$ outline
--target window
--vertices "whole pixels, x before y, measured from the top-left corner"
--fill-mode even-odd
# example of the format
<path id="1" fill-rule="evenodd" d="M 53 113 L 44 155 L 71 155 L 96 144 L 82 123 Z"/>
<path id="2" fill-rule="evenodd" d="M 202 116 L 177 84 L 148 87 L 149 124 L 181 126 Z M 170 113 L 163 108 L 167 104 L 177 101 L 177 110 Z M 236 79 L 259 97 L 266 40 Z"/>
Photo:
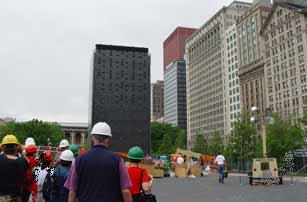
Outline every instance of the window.
<path id="1" fill-rule="evenodd" d="M 304 73 L 305 71 L 305 67 L 306 66 L 302 65 L 300 67 L 300 73 Z"/>
<path id="2" fill-rule="evenodd" d="M 304 55 L 300 55 L 299 58 L 299 64 L 305 63 L 304 62 Z"/>
<path id="3" fill-rule="evenodd" d="M 299 45 L 298 48 L 298 53 L 302 53 L 304 51 L 303 46 L 304 45 Z"/>
<path id="4" fill-rule="evenodd" d="M 302 41 L 302 35 L 301 34 L 297 36 L 297 43 L 301 43 Z"/>

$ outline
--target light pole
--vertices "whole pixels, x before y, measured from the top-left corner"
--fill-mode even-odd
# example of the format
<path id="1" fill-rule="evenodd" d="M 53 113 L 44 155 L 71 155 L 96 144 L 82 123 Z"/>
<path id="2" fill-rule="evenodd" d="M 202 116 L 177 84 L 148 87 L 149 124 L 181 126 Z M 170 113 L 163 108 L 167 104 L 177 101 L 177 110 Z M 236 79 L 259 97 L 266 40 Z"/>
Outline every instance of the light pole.
<path id="1" fill-rule="evenodd" d="M 263 150 L 263 157 L 266 158 L 267 158 L 267 154 L 266 133 L 266 129 L 265 125 L 267 121 L 271 125 L 273 120 L 271 116 L 270 117 L 269 109 L 266 109 L 265 117 L 263 117 L 262 111 L 257 108 L 255 106 L 251 108 L 252 115 L 253 115 L 250 120 L 252 122 L 257 122 L 258 120 L 261 121 L 261 119 L 263 120 L 262 123 L 260 121 L 261 131 L 262 140 Z M 258 112 L 259 110 L 259 115 L 258 115 L 257 111 Z"/>

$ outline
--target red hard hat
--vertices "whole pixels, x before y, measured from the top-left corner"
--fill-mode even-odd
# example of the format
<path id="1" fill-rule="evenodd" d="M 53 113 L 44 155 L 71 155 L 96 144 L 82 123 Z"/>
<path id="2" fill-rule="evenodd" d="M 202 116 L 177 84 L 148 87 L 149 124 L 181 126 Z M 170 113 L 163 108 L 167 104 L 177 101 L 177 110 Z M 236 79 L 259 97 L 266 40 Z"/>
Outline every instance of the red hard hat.
<path id="1" fill-rule="evenodd" d="M 26 147 L 25 150 L 26 154 L 32 154 L 37 152 L 37 147 L 34 145 L 30 145 Z"/>
<path id="2" fill-rule="evenodd" d="M 40 157 L 43 162 L 47 162 L 51 161 L 53 157 L 52 158 L 52 153 L 49 151 L 43 151 L 41 155 L 40 156 Z"/>
<path id="3" fill-rule="evenodd" d="M 85 153 L 86 153 L 86 149 L 84 148 L 80 148 L 79 153 L 79 155 L 81 155 Z"/>

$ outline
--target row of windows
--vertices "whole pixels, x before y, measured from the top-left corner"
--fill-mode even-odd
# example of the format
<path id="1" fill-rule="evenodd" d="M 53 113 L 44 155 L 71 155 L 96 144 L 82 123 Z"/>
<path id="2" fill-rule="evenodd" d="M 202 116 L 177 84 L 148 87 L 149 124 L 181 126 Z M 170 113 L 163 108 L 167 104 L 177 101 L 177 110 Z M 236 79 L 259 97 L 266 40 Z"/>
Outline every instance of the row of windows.
<path id="1" fill-rule="evenodd" d="M 279 47 L 275 47 L 270 49 L 267 43 L 266 45 L 267 49 L 266 53 L 266 57 L 268 58 L 271 57 L 271 53 L 272 55 L 273 56 L 278 55 L 279 51 L 281 53 L 286 51 L 286 48 L 285 43 L 281 43 Z M 294 43 L 294 39 L 292 39 L 287 42 L 288 44 L 288 49 L 289 57 L 293 57 L 295 54 Z M 297 52 L 300 53 L 304 52 L 304 48 L 303 44 L 299 44 L 297 47 Z M 286 55 L 285 57 L 284 59 L 286 59 Z M 282 54 L 281 57 L 282 58 Z"/>
<path id="2" fill-rule="evenodd" d="M 208 124 L 204 124 L 207 122 L 203 121 L 201 121 L 194 123 L 194 121 L 191 125 L 192 131 L 194 130 L 195 132 L 197 131 L 199 127 L 203 127 L 207 129 L 205 130 L 212 130 L 216 131 L 217 129 L 222 128 L 223 130 L 224 126 L 224 122 L 221 122 L 217 123 L 214 121 L 208 121 Z M 220 116 L 215 119 L 222 120 L 223 120 L 223 116 Z"/>
<path id="3" fill-rule="evenodd" d="M 235 87 L 239 85 L 239 79 L 238 78 L 234 80 L 233 79 L 230 83 L 229 81 L 229 88 Z"/>
<path id="4" fill-rule="evenodd" d="M 205 52 L 209 52 L 213 49 L 212 48 L 220 44 L 221 37 L 219 31 L 220 29 L 218 25 L 216 28 L 209 32 L 204 35 L 201 40 L 200 40 L 193 45 L 193 47 L 189 48 L 189 59 L 192 60 L 193 60 Z"/>
<path id="5" fill-rule="evenodd" d="M 207 112 L 214 109 L 213 107 L 213 103 L 215 103 L 215 108 L 217 108 L 218 112 L 221 113 L 223 112 L 222 105 L 223 107 L 223 101 L 221 101 L 222 97 L 221 94 L 220 96 L 216 96 L 216 97 L 211 99 L 211 100 L 204 104 L 198 105 L 200 106 L 195 109 L 191 109 L 190 115 L 193 116 L 203 113 Z"/>
<path id="6" fill-rule="evenodd" d="M 231 113 L 230 116 L 231 120 L 234 121 L 240 118 L 240 112 L 236 112 L 238 113 Z M 233 123 L 232 126 L 233 128 Z"/>
<path id="7" fill-rule="evenodd" d="M 230 104 L 237 102 L 240 102 L 240 97 L 238 94 L 237 96 L 231 97 L 230 100 Z"/>

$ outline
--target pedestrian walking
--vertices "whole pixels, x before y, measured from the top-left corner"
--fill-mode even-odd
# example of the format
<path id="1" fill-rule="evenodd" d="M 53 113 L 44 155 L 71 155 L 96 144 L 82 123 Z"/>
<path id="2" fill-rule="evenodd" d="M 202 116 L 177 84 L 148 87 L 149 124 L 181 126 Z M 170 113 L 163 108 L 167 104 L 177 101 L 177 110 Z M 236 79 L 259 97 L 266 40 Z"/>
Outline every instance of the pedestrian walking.
<path id="1" fill-rule="evenodd" d="M 217 166 L 218 169 L 219 183 L 224 183 L 224 171 L 226 163 L 225 157 L 223 155 L 219 154 L 220 155 L 216 156 L 215 161 L 214 161 Z"/>
<path id="2" fill-rule="evenodd" d="M 27 180 L 25 190 L 23 196 L 23 201 L 35 202 L 38 200 L 36 200 L 37 198 L 38 186 L 35 179 L 35 176 L 33 175 L 33 171 L 37 164 L 36 158 L 37 148 L 35 145 L 31 144 L 24 144 L 28 146 L 25 149 L 25 157 L 29 165 L 29 166 L 26 172 L 26 176 Z"/>
<path id="3" fill-rule="evenodd" d="M 69 171 L 71 164 L 74 159 L 74 155 L 72 151 L 68 150 L 64 150 L 66 151 L 63 151 L 60 157 L 60 166 L 59 166 L 55 169 L 54 173 L 51 177 L 51 189 L 50 202 L 67 202 L 68 200 L 69 191 L 68 189 L 64 187 Z"/>
<path id="4" fill-rule="evenodd" d="M 128 153 L 129 164 L 128 171 L 132 186 L 130 189 L 131 195 L 132 193 L 133 202 L 144 202 L 145 196 L 146 198 L 145 194 L 150 195 L 151 187 L 151 179 L 146 169 L 143 169 L 139 167 L 139 163 L 144 159 L 144 153 L 142 149 L 140 147 L 136 146 L 131 148 Z M 145 200 L 150 202 L 153 200 Z"/>
<path id="5" fill-rule="evenodd" d="M 51 164 L 53 159 L 51 152 L 47 151 L 43 151 L 39 157 L 40 165 L 36 168 L 35 173 L 38 186 L 38 190 L 37 201 L 40 202 L 49 201 L 50 199 L 51 186 L 50 188 L 51 181 L 51 177 L 53 172 L 53 168 L 51 168 Z"/>
<path id="6" fill-rule="evenodd" d="M 18 202 L 22 201 L 22 194 L 24 193 L 26 178 L 26 171 L 28 167 L 28 163 L 24 157 L 19 157 L 18 151 L 19 153 L 20 147 L 17 138 L 13 135 L 7 135 L 3 137 L 1 145 L 1 149 L 3 153 L 0 154 L 0 177 L 1 181 L 0 186 L 0 202 L 6 202 L 10 201 L 14 202 Z"/>
<path id="7" fill-rule="evenodd" d="M 110 126 L 106 123 L 98 122 L 100 123 L 95 124 L 91 132 L 91 137 L 92 145 L 91 149 L 84 154 L 76 158 L 71 167 L 69 175 L 64 186 L 70 190 L 69 197 L 69 202 L 132 202 L 131 193 L 130 194 L 131 183 L 128 174 L 128 172 L 123 160 L 116 154 L 109 150 L 112 136 Z"/>
<path id="8" fill-rule="evenodd" d="M 79 155 L 79 147 L 77 145 L 73 144 L 69 146 L 69 150 L 73 152 L 75 158 L 76 157 Z"/>
<path id="9" fill-rule="evenodd" d="M 55 160 L 54 164 L 56 164 L 53 166 L 57 167 L 60 163 L 60 156 L 62 152 L 69 149 L 70 145 L 68 141 L 69 140 L 63 139 L 60 142 L 60 143 L 57 150 L 57 155 L 55 156 Z"/>

